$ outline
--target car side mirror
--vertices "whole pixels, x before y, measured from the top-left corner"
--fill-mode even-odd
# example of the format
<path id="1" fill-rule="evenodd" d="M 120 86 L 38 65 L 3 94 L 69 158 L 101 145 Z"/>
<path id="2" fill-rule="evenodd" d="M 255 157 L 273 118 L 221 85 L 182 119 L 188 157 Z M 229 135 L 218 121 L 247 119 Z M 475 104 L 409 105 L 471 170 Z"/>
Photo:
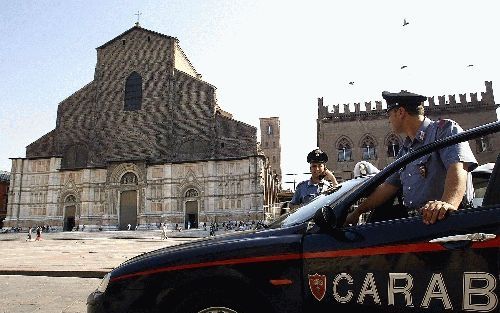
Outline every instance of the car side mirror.
<path id="1" fill-rule="evenodd" d="M 321 230 L 326 231 L 331 231 L 335 230 L 337 222 L 337 218 L 333 208 L 327 205 L 317 210 L 313 217 L 313 220 L 315 223 Z"/>

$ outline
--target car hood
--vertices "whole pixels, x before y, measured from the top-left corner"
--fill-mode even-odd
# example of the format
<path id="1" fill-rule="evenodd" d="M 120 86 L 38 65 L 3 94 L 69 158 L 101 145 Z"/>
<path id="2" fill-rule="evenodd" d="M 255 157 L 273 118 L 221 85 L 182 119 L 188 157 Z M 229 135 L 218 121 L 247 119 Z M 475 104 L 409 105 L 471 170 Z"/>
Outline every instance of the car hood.
<path id="1" fill-rule="evenodd" d="M 301 239 L 307 228 L 306 224 L 289 227 L 273 229 L 250 230 L 230 233 L 193 241 L 148 252 L 126 261 L 112 271 L 111 274 L 112 279 L 120 277 L 135 275 L 135 273 L 143 273 L 160 269 L 167 271 L 171 268 L 177 269 L 182 267 L 191 268 L 195 265 L 217 262 L 226 262 L 229 260 L 234 260 L 251 257 L 266 257 L 270 255 L 279 255 L 290 254 L 299 252 Z"/>

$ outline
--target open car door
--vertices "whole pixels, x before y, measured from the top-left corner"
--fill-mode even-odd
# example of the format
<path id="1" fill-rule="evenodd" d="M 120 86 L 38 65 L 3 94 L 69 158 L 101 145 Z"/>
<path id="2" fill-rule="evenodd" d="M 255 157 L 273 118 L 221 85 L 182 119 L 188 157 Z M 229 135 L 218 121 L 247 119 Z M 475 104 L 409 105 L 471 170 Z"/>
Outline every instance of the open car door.
<path id="1" fill-rule="evenodd" d="M 314 224 L 303 239 L 303 273 L 304 307 L 306 312 L 346 312 L 350 310 L 376 312 L 498 312 L 499 307 L 500 225 L 500 178 L 499 161 L 494 170 L 485 195 L 492 194 L 491 199 L 486 199 L 480 207 L 459 210 L 432 225 L 425 225 L 420 216 L 393 219 L 347 227 L 342 226 L 349 211 L 392 173 L 423 156 L 447 145 L 475 138 L 482 135 L 500 131 L 500 122 L 496 122 L 435 142 L 399 159 L 368 181 L 355 192 L 334 206 L 321 208 L 315 216 Z"/>

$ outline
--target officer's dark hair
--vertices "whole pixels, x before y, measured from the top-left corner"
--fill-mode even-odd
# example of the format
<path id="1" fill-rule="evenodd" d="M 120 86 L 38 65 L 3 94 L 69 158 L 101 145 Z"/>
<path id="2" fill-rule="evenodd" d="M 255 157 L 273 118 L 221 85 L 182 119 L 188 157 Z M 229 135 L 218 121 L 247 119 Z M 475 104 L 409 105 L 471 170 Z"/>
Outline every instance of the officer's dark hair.
<path id="1" fill-rule="evenodd" d="M 403 104 L 400 106 L 404 107 L 404 108 L 409 115 L 413 116 L 424 115 L 424 111 L 425 112 L 423 103 L 419 104 L 421 105 L 416 106 L 412 105 L 407 105 Z"/>

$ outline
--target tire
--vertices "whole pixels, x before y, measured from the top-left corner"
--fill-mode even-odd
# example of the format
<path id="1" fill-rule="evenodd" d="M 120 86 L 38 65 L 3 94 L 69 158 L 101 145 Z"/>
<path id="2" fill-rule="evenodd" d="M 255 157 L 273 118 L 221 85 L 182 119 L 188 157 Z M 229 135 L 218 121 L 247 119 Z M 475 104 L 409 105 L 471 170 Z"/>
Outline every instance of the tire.
<path id="1" fill-rule="evenodd" d="M 202 310 L 197 313 L 238 313 L 238 312 L 228 308 L 222 307 L 209 307 Z"/>
<path id="2" fill-rule="evenodd" d="M 244 298 L 244 294 L 240 295 L 234 293 L 234 292 L 218 290 L 206 290 L 204 291 L 199 291 L 190 294 L 179 302 L 173 311 L 173 312 L 178 313 L 252 313 L 263 312 L 257 308 L 254 303 Z"/>

